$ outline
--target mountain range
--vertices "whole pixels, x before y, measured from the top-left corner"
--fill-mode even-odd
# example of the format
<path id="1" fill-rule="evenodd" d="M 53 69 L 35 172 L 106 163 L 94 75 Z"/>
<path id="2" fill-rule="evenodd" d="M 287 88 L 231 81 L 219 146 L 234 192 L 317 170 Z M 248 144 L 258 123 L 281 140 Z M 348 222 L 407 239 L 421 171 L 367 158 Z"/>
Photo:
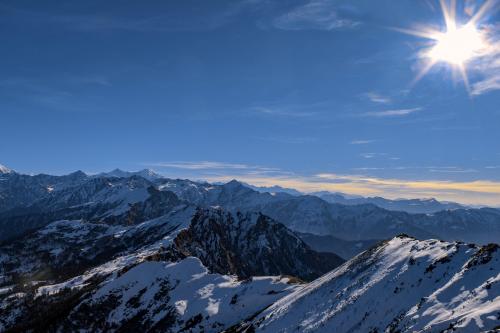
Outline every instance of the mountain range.
<path id="1" fill-rule="evenodd" d="M 497 242 L 500 237 L 500 211 L 493 208 L 450 207 L 433 213 L 412 213 L 387 209 L 371 203 L 343 204 L 322 198 L 325 194 L 306 195 L 254 188 L 234 180 L 222 185 L 166 178 L 149 170 L 129 172 L 119 170 L 93 175 L 78 171 L 65 176 L 23 175 L 2 166 L 0 177 L 0 332 L 326 332 L 485 332 L 500 329 L 500 260 Z"/>

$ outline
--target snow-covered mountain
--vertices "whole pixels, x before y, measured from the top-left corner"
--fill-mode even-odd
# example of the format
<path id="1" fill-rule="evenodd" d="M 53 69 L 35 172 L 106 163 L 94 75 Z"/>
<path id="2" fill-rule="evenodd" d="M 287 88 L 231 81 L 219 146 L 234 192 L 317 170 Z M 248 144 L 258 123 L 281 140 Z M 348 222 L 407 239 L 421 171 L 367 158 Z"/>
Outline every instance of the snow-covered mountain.
<path id="1" fill-rule="evenodd" d="M 481 243 L 493 242 L 500 237 L 500 211 L 495 209 L 461 209 L 449 211 L 443 211 L 433 214 L 411 214 L 403 212 L 386 210 L 372 204 L 356 205 L 333 204 L 312 195 L 293 196 L 285 193 L 278 193 L 274 194 L 257 192 L 234 180 L 223 185 L 201 184 L 188 181 L 179 182 L 170 180 L 165 180 L 159 187 L 173 191 L 181 198 L 205 207 L 220 206 L 230 210 L 251 211 L 259 211 L 281 222 L 294 231 L 324 236 L 332 236 L 351 241 L 363 241 L 377 239 L 387 239 L 399 234 L 404 233 L 423 239 L 430 238 L 439 238 L 447 240 L 458 240 Z"/>
<path id="2" fill-rule="evenodd" d="M 313 194 L 328 202 L 349 205 L 372 204 L 385 209 L 393 211 L 401 211 L 414 214 L 430 214 L 445 210 L 465 209 L 466 207 L 457 203 L 449 202 L 442 202 L 432 198 L 428 199 L 400 199 L 392 200 L 379 197 L 350 197 L 343 194 L 327 192 L 318 192 Z"/>
<path id="3" fill-rule="evenodd" d="M 14 172 L 14 171 L 5 166 L 1 164 L 0 165 L 0 174 L 9 174 Z"/>
<path id="4" fill-rule="evenodd" d="M 318 253 L 310 249 L 300 238 L 280 224 L 261 214 L 234 214 L 220 209 L 199 209 L 192 205 L 172 198 L 173 192 L 158 192 L 151 197 L 169 195 L 171 204 L 168 208 L 151 204 L 132 205 L 130 211 L 112 224 L 75 220 L 57 221 L 0 246 L 0 330 L 25 331 L 35 328 L 45 331 L 76 331 L 83 328 L 96 332 L 139 330 L 144 331 L 168 331 L 219 332 L 250 316 L 296 288 L 289 282 L 315 278 L 341 264 L 343 260 L 334 255 Z M 159 212 L 166 214 L 146 221 L 129 225 L 129 216 L 156 216 Z M 280 276 L 265 277 L 268 273 Z"/>
<path id="5" fill-rule="evenodd" d="M 70 187 L 79 185 L 87 179 L 87 175 L 80 171 L 63 176 L 56 176 L 41 174 L 33 176 L 21 174 L 14 172 L 0 173 L 0 213 L 16 207 L 26 207 L 32 204 L 36 201 L 48 195 L 54 191 Z"/>
<path id="6" fill-rule="evenodd" d="M 56 220 L 85 218 L 93 221 L 108 218 L 122 211 L 126 211 L 129 206 L 147 199 L 151 188 L 164 192 L 169 191 L 173 192 L 182 200 L 201 207 L 220 206 L 235 212 L 260 212 L 284 224 L 294 231 L 323 236 L 331 236 L 350 241 L 366 241 L 374 239 L 386 239 L 401 233 L 405 233 L 422 239 L 435 238 L 482 243 L 492 242 L 500 237 L 500 211 L 495 209 L 459 209 L 442 211 L 432 214 L 413 214 L 383 209 L 373 204 L 355 205 L 332 204 L 312 195 L 297 196 L 280 192 L 276 193 L 258 192 L 236 181 L 221 185 L 195 182 L 188 180 L 157 178 L 151 181 L 137 175 L 126 178 L 95 176 L 88 176 L 80 171 L 66 176 L 61 176 L 4 174 L 0 183 L 0 231 L 0 239 L 4 239 Z"/>
<path id="7" fill-rule="evenodd" d="M 435 240 L 420 241 L 402 236 L 384 243 L 354 258 L 339 268 L 282 298 L 250 321 L 233 328 L 230 332 L 270 332 L 274 333 L 299 332 L 338 332 L 478 332 L 495 331 L 500 328 L 500 253 L 498 245 L 478 247 L 461 243 L 448 243 Z"/>
<path id="8" fill-rule="evenodd" d="M 20 206 L 15 205 L 10 209 L 0 212 L 0 240 L 8 239 L 56 220 L 67 219 L 108 220 L 127 212 L 131 206 L 137 203 L 146 201 L 151 195 L 154 188 L 153 184 L 141 177 L 135 176 L 128 178 L 90 178 L 84 174 L 77 173 L 66 176 L 58 177 L 40 175 L 30 180 L 29 186 L 20 183 L 26 180 L 16 176 L 8 181 L 20 186 L 22 190 L 6 191 L 7 194 L 20 192 L 26 203 Z M 9 203 L 18 196 L 14 194 L 4 200 Z"/>
<path id="9" fill-rule="evenodd" d="M 236 181 L 221 185 L 158 177 L 146 178 L 138 174 L 111 174 L 91 176 L 78 172 L 65 176 L 29 176 L 10 172 L 0 174 L 0 299 L 0 331 L 19 332 L 259 332 L 479 332 L 500 328 L 500 252 L 497 245 L 480 246 L 434 240 L 417 240 L 404 235 L 388 241 L 379 241 L 403 232 L 422 238 L 465 239 L 481 243 L 491 240 L 498 241 L 500 233 L 500 211 L 495 209 L 457 209 L 428 214 L 412 214 L 387 210 L 370 204 L 360 205 L 332 204 L 316 196 L 256 191 Z M 346 262 L 334 253 L 348 259 L 363 250 L 367 250 Z"/>

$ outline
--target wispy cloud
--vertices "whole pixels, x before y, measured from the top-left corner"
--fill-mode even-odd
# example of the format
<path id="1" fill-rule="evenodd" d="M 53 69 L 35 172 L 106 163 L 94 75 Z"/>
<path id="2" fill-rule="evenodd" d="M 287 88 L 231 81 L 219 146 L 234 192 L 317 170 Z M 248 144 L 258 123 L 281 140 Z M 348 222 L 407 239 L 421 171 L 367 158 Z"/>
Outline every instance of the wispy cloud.
<path id="1" fill-rule="evenodd" d="M 500 64 L 496 67 L 491 66 L 491 70 L 489 74 L 483 80 L 476 82 L 472 85 L 471 90 L 472 95 L 481 95 L 494 90 L 500 90 Z"/>
<path id="2" fill-rule="evenodd" d="M 326 30 L 347 29 L 354 28 L 360 25 L 360 22 L 356 21 L 340 16 L 337 9 L 331 1 L 327 0 L 313 0 L 307 2 L 307 3 L 294 8 L 274 19 L 273 26 L 276 28 L 284 30 Z"/>
<path id="3" fill-rule="evenodd" d="M 375 142 L 375 140 L 354 140 L 349 143 L 352 145 L 362 145 L 369 144 Z"/>
<path id="4" fill-rule="evenodd" d="M 361 153 L 360 156 L 366 159 L 371 159 L 377 157 L 383 156 L 387 156 L 387 154 L 385 153 L 376 153 L 370 152 L 368 153 Z"/>
<path id="5" fill-rule="evenodd" d="M 111 82 L 107 77 L 99 75 L 94 75 L 92 76 L 74 76 L 68 79 L 68 81 L 69 81 L 76 84 L 83 84 L 96 85 L 108 87 L 112 86 Z"/>
<path id="6" fill-rule="evenodd" d="M 473 173 L 480 172 L 476 169 L 470 168 L 463 168 L 456 166 L 394 166 L 392 167 L 363 167 L 353 168 L 352 170 L 368 171 L 369 170 L 419 170 L 420 174 L 422 171 L 433 173 L 441 173 L 445 174 L 447 173 L 451 174 L 458 173 Z M 400 157 L 389 157 L 388 160 L 400 160 Z M 484 169 L 489 169 L 500 168 L 500 166 L 497 167 L 493 166 L 488 166 Z M 375 155 L 371 155 L 369 153 L 365 154 L 371 157 L 370 158 L 377 156 L 375 153 L 371 153 Z M 385 154 L 381 156 L 388 156 Z M 362 157 L 366 157 L 363 154 Z"/>
<path id="7" fill-rule="evenodd" d="M 246 165 L 248 164 L 230 163 L 211 161 L 173 161 L 171 162 L 160 162 L 148 164 L 148 165 L 156 167 L 175 168 L 179 169 L 196 170 L 219 169 L 239 169 L 241 170 L 256 169 L 256 168 L 268 170 L 279 170 L 275 168 L 268 168 L 256 166 Z"/>
<path id="8" fill-rule="evenodd" d="M 417 108 L 397 109 L 389 110 L 373 112 L 367 112 L 362 114 L 362 116 L 369 117 L 397 117 L 406 116 L 420 111 L 423 109 L 420 107 L 415 107 Z"/>
<path id="9" fill-rule="evenodd" d="M 81 85 L 88 85 L 97 86 L 102 88 L 112 86 L 112 82 L 105 77 L 100 75 L 60 75 L 46 78 L 26 77 L 8 77 L 0 80 L 0 88 L 9 92 L 10 95 L 16 98 L 16 104 L 18 107 L 22 105 L 35 105 L 40 108 L 49 109 L 58 111 L 81 112 L 91 112 L 102 111 L 101 107 L 89 104 L 85 101 L 78 100 L 78 96 L 80 96 L 84 93 L 81 89 Z"/>
<path id="10" fill-rule="evenodd" d="M 258 139 L 260 139 L 260 140 L 280 143 L 291 144 L 303 144 L 317 142 L 319 138 L 313 137 L 263 137 Z"/>
<path id="11" fill-rule="evenodd" d="M 389 104 L 393 101 L 388 97 L 386 97 L 374 92 L 368 92 L 363 95 L 363 96 L 369 100 L 374 103 L 385 104 Z"/>
<path id="12" fill-rule="evenodd" d="M 256 10 L 263 0 L 237 0 L 223 6 L 213 6 L 213 10 L 204 11 L 201 16 L 197 7 L 184 7 L 180 9 L 166 2 L 157 10 L 158 14 L 154 15 L 119 15 L 115 12 L 101 12 L 97 14 L 83 14 L 76 12 L 70 12 L 62 14 L 56 12 L 27 10 L 21 7 L 8 6 L 2 5 L 3 9 L 16 16 L 36 24 L 56 24 L 64 26 L 69 29 L 86 32 L 103 31 L 152 32 L 209 30 L 218 28 L 231 22 L 243 12 Z"/>
<path id="13" fill-rule="evenodd" d="M 386 153 L 379 153 L 373 152 L 370 152 L 366 153 L 361 153 L 360 156 L 366 159 L 382 158 L 390 160 L 400 160 L 400 158 L 396 156 L 391 156 L 390 154 Z"/>
<path id="14" fill-rule="evenodd" d="M 165 162 L 143 163 L 143 165 L 151 168 L 169 170 L 169 174 L 172 170 L 177 170 L 176 174 L 181 174 L 188 179 L 193 177 L 197 179 L 201 177 L 209 178 L 218 175 L 232 175 L 233 179 L 243 175 L 252 176 L 263 175 L 272 176 L 281 175 L 290 175 L 291 173 L 278 168 L 240 163 L 231 163 L 216 161 L 167 161 Z"/>
<path id="15" fill-rule="evenodd" d="M 274 116 L 289 117 L 300 117 L 298 118 L 315 116 L 318 112 L 306 111 L 295 110 L 288 108 L 266 107 L 253 107 L 249 109 L 254 113 L 258 114 Z"/>
<path id="16" fill-rule="evenodd" d="M 493 40 L 490 41 L 490 46 L 487 54 L 486 54 L 478 61 L 470 66 L 469 67 L 472 73 L 477 77 L 475 81 L 471 86 L 471 94 L 476 96 L 500 89 L 500 23 L 495 26 L 489 26 Z"/>

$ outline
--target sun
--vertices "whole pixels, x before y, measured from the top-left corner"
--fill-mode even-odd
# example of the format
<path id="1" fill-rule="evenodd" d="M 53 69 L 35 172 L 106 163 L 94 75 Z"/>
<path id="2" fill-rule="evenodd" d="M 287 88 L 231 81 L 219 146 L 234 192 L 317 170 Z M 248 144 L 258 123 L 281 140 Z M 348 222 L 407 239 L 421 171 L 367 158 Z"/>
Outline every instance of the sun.
<path id="1" fill-rule="evenodd" d="M 456 17 L 456 1 L 452 0 L 450 6 L 447 6 L 446 0 L 440 0 L 442 10 L 445 23 L 443 30 L 438 30 L 424 26 L 423 28 L 411 30 L 403 29 L 396 29 L 402 32 L 424 38 L 429 40 L 429 43 L 422 49 L 418 53 L 419 58 L 423 60 L 423 65 L 414 82 L 418 81 L 433 68 L 436 64 L 441 63 L 447 64 L 455 72 L 459 72 L 468 91 L 470 92 L 468 76 L 467 75 L 467 65 L 477 59 L 491 52 L 493 48 L 488 42 L 488 31 L 479 25 L 481 20 L 493 7 L 495 0 L 487 0 L 465 24 L 460 24 Z"/>
<path id="2" fill-rule="evenodd" d="M 469 23 L 461 27 L 454 27 L 444 33 L 439 33 L 434 36 L 435 41 L 435 45 L 427 51 L 427 56 L 434 62 L 445 62 L 460 67 L 465 65 L 469 61 L 477 57 L 481 56 L 486 46 L 482 33 L 474 25 Z"/>

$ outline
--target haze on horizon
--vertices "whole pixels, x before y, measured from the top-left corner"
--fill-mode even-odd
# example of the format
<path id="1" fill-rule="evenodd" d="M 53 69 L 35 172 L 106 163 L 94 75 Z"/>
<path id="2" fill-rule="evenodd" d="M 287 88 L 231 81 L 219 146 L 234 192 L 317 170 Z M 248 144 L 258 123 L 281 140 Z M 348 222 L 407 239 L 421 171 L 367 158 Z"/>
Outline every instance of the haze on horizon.
<path id="1" fill-rule="evenodd" d="M 416 198 L 431 197 L 468 204 L 500 206 L 500 34 L 498 1 L 457 1 L 457 25 L 466 24 L 487 4 L 489 8 L 466 34 L 474 50 L 455 49 L 456 35 L 447 36 L 440 1 L 385 0 L 377 1 L 319 0 L 282 2 L 265 0 L 153 2 L 47 1 L 4 0 L 0 2 L 1 41 L 0 76 L 0 162 L 19 172 L 61 174 L 81 169 L 93 173 L 119 168 L 130 170 L 150 168 L 166 176 L 216 181 L 239 180 L 261 186 L 279 185 L 307 192 L 325 190 L 370 196 Z M 434 29 L 429 38 L 422 38 L 422 26 Z M 467 77 L 453 69 L 465 63 Z M 479 32 L 487 34 L 483 41 L 476 38 Z"/>

